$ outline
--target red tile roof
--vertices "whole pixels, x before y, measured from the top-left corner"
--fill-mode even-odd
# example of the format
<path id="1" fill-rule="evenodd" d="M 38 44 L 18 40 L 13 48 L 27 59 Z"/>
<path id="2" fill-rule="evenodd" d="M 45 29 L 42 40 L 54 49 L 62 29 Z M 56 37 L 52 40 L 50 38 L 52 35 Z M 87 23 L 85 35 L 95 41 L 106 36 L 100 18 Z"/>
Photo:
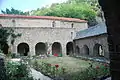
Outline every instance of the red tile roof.
<path id="1" fill-rule="evenodd" d="M 18 15 L 12 15 L 4 14 L 0 14 L 0 17 L 4 17 L 15 18 L 23 18 L 36 19 L 43 19 L 56 20 L 66 21 L 79 22 L 88 22 L 85 20 L 83 20 L 75 18 L 69 18 L 61 17 L 47 16 L 32 16 Z"/>

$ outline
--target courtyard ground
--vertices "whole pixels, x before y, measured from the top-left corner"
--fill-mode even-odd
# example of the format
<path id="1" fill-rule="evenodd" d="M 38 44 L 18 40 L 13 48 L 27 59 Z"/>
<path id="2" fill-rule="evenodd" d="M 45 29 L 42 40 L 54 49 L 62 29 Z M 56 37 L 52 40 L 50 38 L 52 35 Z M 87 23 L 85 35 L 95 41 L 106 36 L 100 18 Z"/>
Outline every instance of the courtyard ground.
<path id="1" fill-rule="evenodd" d="M 36 58 L 32 59 L 32 65 L 35 67 L 32 67 L 38 71 L 42 72 L 44 75 L 48 76 L 53 79 L 57 77 L 56 76 L 59 78 L 64 78 L 66 80 L 85 80 L 89 78 L 89 80 L 93 80 L 93 78 L 100 78 L 104 76 L 108 76 L 109 74 L 109 64 L 105 63 L 101 63 L 96 61 L 93 61 L 86 59 L 77 58 L 65 56 L 63 57 L 51 57 L 40 59 L 41 58 Z M 64 68 L 64 73 L 63 71 Z"/>
<path id="2" fill-rule="evenodd" d="M 88 61 L 83 60 L 74 58 L 73 57 L 69 57 L 65 56 L 67 57 L 51 57 L 43 59 L 37 59 L 38 63 L 41 64 L 43 62 L 48 63 L 54 66 L 54 65 L 58 64 L 56 65 L 59 65 L 59 67 L 64 67 L 65 68 L 67 72 L 72 72 L 72 73 L 77 71 L 84 70 L 84 69 L 89 67 L 91 63 L 92 64 L 94 65 L 92 66 L 96 66 L 101 65 L 96 62 L 93 62 L 88 60 Z"/>

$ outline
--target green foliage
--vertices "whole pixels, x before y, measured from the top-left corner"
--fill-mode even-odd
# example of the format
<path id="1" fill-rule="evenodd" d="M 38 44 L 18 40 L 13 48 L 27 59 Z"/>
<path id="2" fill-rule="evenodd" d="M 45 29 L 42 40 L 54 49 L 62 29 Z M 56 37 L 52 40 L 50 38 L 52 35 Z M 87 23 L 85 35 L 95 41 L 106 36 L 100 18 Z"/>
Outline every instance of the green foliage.
<path id="1" fill-rule="evenodd" d="M 10 34 L 8 30 L 4 28 L 0 28 L 0 43 L 7 43 L 7 40 Z"/>
<path id="2" fill-rule="evenodd" d="M 82 71 L 80 71 L 63 76 L 68 80 L 89 80 L 87 79 L 92 80 L 100 80 L 98 79 L 109 75 L 110 75 L 108 63 L 107 66 L 105 66 L 106 64 L 105 65 L 101 64 L 102 65 L 94 67 L 91 65 L 86 69 Z"/>
<path id="3" fill-rule="evenodd" d="M 12 14 L 25 15 L 29 15 L 29 12 L 24 12 L 20 10 L 17 10 L 13 8 L 9 9 L 7 7 L 5 11 L 1 10 L 2 13 L 5 14 Z"/>
<path id="4" fill-rule="evenodd" d="M 3 56 L 0 52 L 0 80 L 6 80 L 6 75 L 5 70 L 6 72 L 4 65 L 4 58 L 5 60 L 4 54 Z"/>
<path id="5" fill-rule="evenodd" d="M 61 76 L 65 74 L 65 70 L 67 69 L 64 68 L 59 66 L 58 64 L 54 65 L 48 63 L 42 62 L 39 64 L 37 60 L 35 60 L 32 65 L 34 66 L 32 67 L 38 71 L 42 72 L 43 74 L 53 78 L 56 77 Z"/>
<path id="6" fill-rule="evenodd" d="M 6 71 L 7 79 L 5 80 L 33 80 L 33 78 L 29 76 L 31 75 L 28 73 L 30 73 L 30 69 L 27 67 L 27 63 L 26 65 L 25 63 L 21 61 L 20 63 L 18 62 L 13 62 L 11 61 L 10 63 L 10 61 L 6 63 Z"/>
<path id="7" fill-rule="evenodd" d="M 7 43 L 9 38 L 11 39 L 11 44 L 14 44 L 14 42 L 16 38 L 21 36 L 21 34 L 15 34 L 14 30 L 11 28 L 0 28 L 0 48 L 2 51 L 4 47 Z"/>
<path id="8" fill-rule="evenodd" d="M 20 58 L 20 54 L 16 53 L 10 53 L 10 57 L 13 58 Z"/>
<path id="9" fill-rule="evenodd" d="M 96 1 L 96 0 L 87 0 L 87 3 L 86 0 L 69 0 L 65 3 L 61 3 L 59 4 L 57 3 L 53 4 L 49 7 L 44 7 L 40 9 L 38 8 L 37 10 L 33 10 L 31 13 L 32 15 L 43 16 L 52 16 L 65 17 L 74 18 L 78 18 L 87 20 L 89 25 L 92 26 L 96 24 L 97 24 L 96 19 L 95 19 L 98 13 L 99 8 L 95 6 L 99 5 L 98 4 Z M 90 2 L 92 1 L 92 3 Z"/>
<path id="10" fill-rule="evenodd" d="M 39 71 L 48 76 L 54 78 L 62 78 L 66 80 L 89 80 L 87 79 L 92 80 L 96 80 L 96 79 L 104 77 L 110 75 L 109 68 L 109 64 L 105 63 L 104 64 L 102 63 L 95 65 L 97 66 L 93 65 L 93 63 L 89 63 L 89 66 L 87 68 L 74 72 L 75 71 L 71 72 L 69 72 L 68 73 L 67 68 L 61 67 L 59 64 L 57 68 L 56 65 L 51 64 L 44 62 L 40 61 L 42 62 L 37 62 L 39 61 L 35 60 L 32 65 L 33 65 L 33 68 L 37 70 L 38 71 Z"/>
<path id="11" fill-rule="evenodd" d="M 63 17 L 78 18 L 88 20 L 88 22 L 94 21 L 96 16 L 96 12 L 93 10 L 92 10 L 90 5 L 86 4 L 77 4 L 79 5 L 73 4 L 65 4 L 57 6 L 56 7 L 51 10 L 51 11 L 44 15 L 49 16 L 56 16 Z"/>
<path id="12" fill-rule="evenodd" d="M 91 7 L 92 5 L 92 9 L 96 11 L 99 11 L 100 10 L 100 6 L 98 2 L 98 0 L 68 0 L 67 3 L 71 4 L 75 3 L 76 4 L 82 3 L 86 3 L 90 5 Z"/>

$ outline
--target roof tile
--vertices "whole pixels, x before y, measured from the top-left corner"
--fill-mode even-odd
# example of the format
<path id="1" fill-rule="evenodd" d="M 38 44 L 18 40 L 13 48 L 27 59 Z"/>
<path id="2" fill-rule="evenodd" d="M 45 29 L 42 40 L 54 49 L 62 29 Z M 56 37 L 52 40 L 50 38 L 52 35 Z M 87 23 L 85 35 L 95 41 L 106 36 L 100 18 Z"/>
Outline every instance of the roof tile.
<path id="1" fill-rule="evenodd" d="M 70 21 L 75 22 L 88 22 L 85 20 L 83 20 L 75 18 L 68 18 L 62 17 L 48 16 L 32 16 L 20 15 L 16 15 L 4 14 L 0 14 L 0 17 L 4 17 L 17 18 L 23 18 L 36 19 L 44 19 L 55 20 L 68 21 L 72 22 Z"/>

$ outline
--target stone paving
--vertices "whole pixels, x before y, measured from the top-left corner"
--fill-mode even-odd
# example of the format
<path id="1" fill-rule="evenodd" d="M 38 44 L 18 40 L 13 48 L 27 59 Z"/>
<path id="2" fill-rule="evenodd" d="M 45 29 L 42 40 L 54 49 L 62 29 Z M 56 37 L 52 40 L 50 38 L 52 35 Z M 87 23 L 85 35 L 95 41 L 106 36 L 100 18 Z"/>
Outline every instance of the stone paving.
<path id="1" fill-rule="evenodd" d="M 29 69 L 31 69 L 31 73 L 34 79 L 35 80 L 52 80 L 52 79 L 46 76 L 45 76 L 41 73 L 32 68 Z"/>
<path id="2" fill-rule="evenodd" d="M 105 79 L 106 80 L 112 80 L 110 76 L 109 78 Z"/>

